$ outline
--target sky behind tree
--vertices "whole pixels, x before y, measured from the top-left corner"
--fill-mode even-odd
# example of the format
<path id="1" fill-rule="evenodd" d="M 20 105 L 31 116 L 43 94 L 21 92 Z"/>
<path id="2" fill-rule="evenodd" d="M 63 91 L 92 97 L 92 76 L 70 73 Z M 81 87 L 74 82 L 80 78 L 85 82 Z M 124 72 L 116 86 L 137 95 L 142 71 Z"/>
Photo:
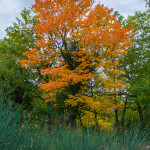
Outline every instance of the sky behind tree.
<path id="1" fill-rule="evenodd" d="M 34 4 L 35 0 L 0 0 L 0 39 L 7 35 L 6 34 L 5 29 L 8 27 L 13 25 L 13 22 L 16 22 L 16 17 L 20 18 L 20 14 L 23 9 L 26 8 L 28 9 L 32 5 Z M 129 15 L 134 15 L 135 11 L 142 11 L 142 12 L 146 10 L 145 7 L 145 1 L 143 0 L 96 0 L 96 3 L 99 2 L 105 6 L 109 7 L 107 8 L 112 8 L 115 10 L 113 11 L 118 11 L 119 13 L 125 17 L 126 17 Z"/>

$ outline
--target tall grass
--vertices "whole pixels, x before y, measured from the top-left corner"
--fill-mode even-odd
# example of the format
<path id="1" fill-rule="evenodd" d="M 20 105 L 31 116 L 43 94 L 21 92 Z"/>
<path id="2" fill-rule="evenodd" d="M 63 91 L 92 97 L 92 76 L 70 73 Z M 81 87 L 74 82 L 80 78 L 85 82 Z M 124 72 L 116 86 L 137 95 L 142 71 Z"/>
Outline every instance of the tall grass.
<path id="1" fill-rule="evenodd" d="M 5 149 L 7 149 L 5 150 L 10 149 L 10 144 L 12 148 L 15 148 L 15 144 L 13 144 L 16 140 L 17 142 L 18 133 L 19 133 L 17 122 L 18 122 L 17 118 L 18 120 L 18 112 L 13 110 L 14 109 L 10 106 L 4 103 L 5 102 L 1 94 L 0 101 L 0 148 L 1 150 Z"/>
<path id="2" fill-rule="evenodd" d="M 51 134 L 46 133 L 45 134 L 41 128 L 37 128 L 37 129 L 29 127 L 28 123 L 26 123 L 20 120 L 18 110 L 14 110 L 9 104 L 5 104 L 1 95 L 0 100 L 0 150 L 141 150 L 145 148 L 145 147 L 148 143 L 148 139 L 149 131 L 148 129 L 142 130 L 138 126 L 118 132 L 113 131 L 109 132 L 105 131 L 96 133 L 98 132 L 89 129 L 85 131 L 77 131 L 76 129 L 72 130 L 56 128 L 54 128 Z"/>

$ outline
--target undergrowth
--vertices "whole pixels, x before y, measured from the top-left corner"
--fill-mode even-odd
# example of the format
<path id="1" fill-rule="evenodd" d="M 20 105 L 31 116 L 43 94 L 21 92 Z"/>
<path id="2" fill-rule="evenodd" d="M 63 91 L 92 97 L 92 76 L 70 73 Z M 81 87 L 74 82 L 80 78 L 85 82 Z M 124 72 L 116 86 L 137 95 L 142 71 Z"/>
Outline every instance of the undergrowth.
<path id="1" fill-rule="evenodd" d="M 48 134 L 47 132 L 43 132 L 42 127 L 36 128 L 31 128 L 28 123 L 21 120 L 19 116 L 19 110 L 15 110 L 12 106 L 7 103 L 5 104 L 1 96 L 0 107 L 0 150 L 141 150 L 148 144 L 149 130 L 145 129 L 141 130 L 140 126 L 134 126 L 130 129 L 126 129 L 116 132 L 115 130 L 110 132 L 104 131 L 98 132 L 88 129 L 85 131 L 78 131 L 78 133 L 76 129 L 73 130 L 57 128 L 57 127 L 53 128 L 52 133 Z"/>

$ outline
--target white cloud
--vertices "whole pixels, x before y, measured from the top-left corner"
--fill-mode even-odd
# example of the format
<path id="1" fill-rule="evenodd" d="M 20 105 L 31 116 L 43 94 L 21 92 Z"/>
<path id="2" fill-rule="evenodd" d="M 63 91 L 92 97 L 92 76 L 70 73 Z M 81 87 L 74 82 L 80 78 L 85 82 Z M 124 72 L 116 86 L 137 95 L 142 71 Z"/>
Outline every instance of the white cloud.
<path id="1" fill-rule="evenodd" d="M 145 4 L 144 0 L 96 0 L 96 2 L 100 2 L 100 3 L 105 5 L 103 6 L 108 6 L 108 8 L 112 8 L 115 10 L 113 11 L 118 11 L 119 13 L 125 17 L 128 17 L 130 15 L 134 15 L 135 11 L 144 11 L 145 9 Z"/>
<path id="2" fill-rule="evenodd" d="M 20 17 L 20 15 L 21 11 L 25 8 L 29 8 L 33 4 L 35 0 L 0 0 L 0 38 L 2 38 L 6 35 L 5 30 L 8 27 L 12 25 L 12 23 L 16 21 L 16 17 Z M 140 11 L 144 11 L 145 9 L 145 4 L 144 0 L 95 0 L 96 2 L 100 1 L 101 4 L 103 4 L 109 8 L 114 8 L 114 10 L 119 12 L 122 15 L 126 17 L 129 15 L 134 15 L 135 11 L 142 10 Z"/>
<path id="3" fill-rule="evenodd" d="M 17 0 L 1 0 L 0 3 L 0 7 L 1 13 L 0 11 L 1 14 L 5 14 L 16 13 L 18 8 L 22 7 L 21 6 L 21 1 Z"/>
<path id="4" fill-rule="evenodd" d="M 5 29 L 8 27 L 13 25 L 13 21 L 14 22 L 16 21 L 16 17 L 18 17 L 19 19 L 21 11 L 25 8 L 27 8 L 31 7 L 31 4 L 34 4 L 34 0 L 0 0 L 0 38 L 4 38 L 2 37 L 6 36 Z"/>

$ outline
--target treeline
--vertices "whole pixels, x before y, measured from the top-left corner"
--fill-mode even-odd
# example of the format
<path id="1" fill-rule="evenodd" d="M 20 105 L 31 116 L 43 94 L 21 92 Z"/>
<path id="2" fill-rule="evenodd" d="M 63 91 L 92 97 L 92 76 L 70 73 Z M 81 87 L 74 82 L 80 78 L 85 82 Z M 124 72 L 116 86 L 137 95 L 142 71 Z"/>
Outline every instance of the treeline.
<path id="1" fill-rule="evenodd" d="M 44 2 L 37 1 L 33 7 L 34 11 L 34 16 L 32 9 L 28 10 L 24 9 L 21 13 L 22 18 L 17 20 L 12 26 L 6 29 L 7 36 L 0 40 L 0 83 L 1 95 L 5 95 L 5 102 L 12 105 L 15 108 L 21 108 L 21 118 L 25 120 L 30 120 L 34 126 L 41 124 L 51 133 L 53 126 L 58 126 L 62 128 L 68 127 L 73 128 L 85 129 L 89 128 L 101 130 L 110 130 L 116 128 L 120 129 L 130 127 L 134 124 L 141 125 L 142 128 L 149 125 L 150 121 L 150 35 L 150 13 L 149 4 L 147 1 L 145 12 L 136 12 L 134 16 L 130 16 L 126 19 L 117 12 L 113 12 L 112 10 L 100 5 L 91 8 L 93 2 L 90 0 L 86 0 L 84 4 L 80 1 L 74 4 L 71 0 L 62 7 L 59 2 L 54 4 L 50 3 L 48 0 Z M 56 6 L 56 11 L 52 6 Z M 47 6 L 50 6 L 50 10 Z"/>

